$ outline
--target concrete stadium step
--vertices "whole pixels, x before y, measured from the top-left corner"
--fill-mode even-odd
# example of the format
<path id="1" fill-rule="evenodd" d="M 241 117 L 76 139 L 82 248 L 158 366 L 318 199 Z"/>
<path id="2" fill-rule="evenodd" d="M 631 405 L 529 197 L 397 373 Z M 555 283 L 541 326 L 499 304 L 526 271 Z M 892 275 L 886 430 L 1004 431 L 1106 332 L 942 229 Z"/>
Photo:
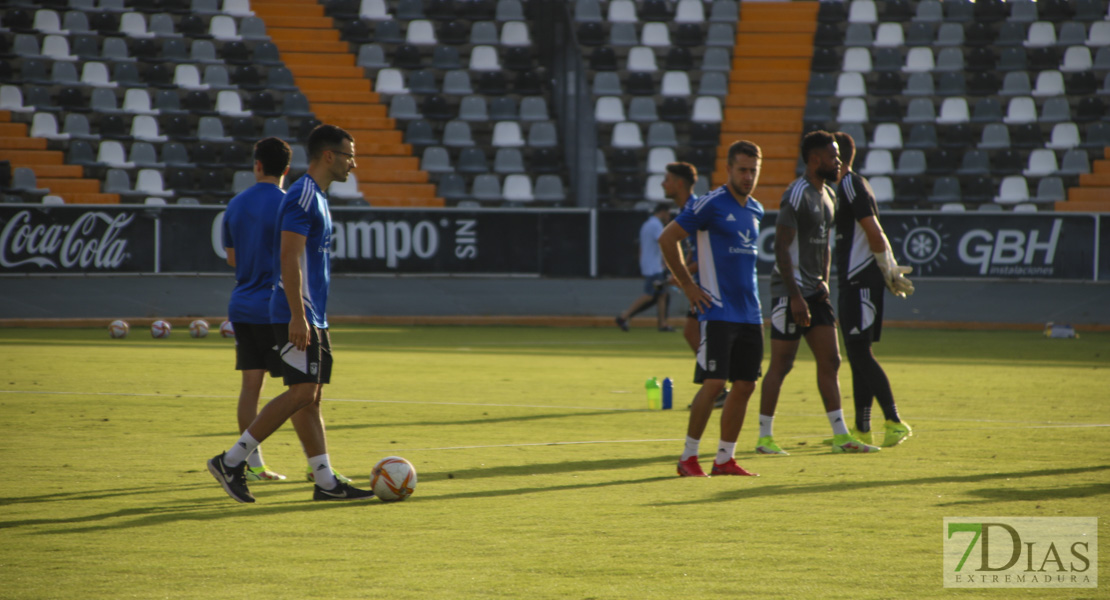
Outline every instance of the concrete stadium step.
<path id="1" fill-rule="evenodd" d="M 68 194 L 80 193 L 83 194 L 92 194 L 100 192 L 100 182 L 89 179 L 40 177 L 36 170 L 36 177 L 37 183 L 40 188 L 46 188 L 50 189 L 50 193 L 64 197 Z"/>
<path id="2" fill-rule="evenodd" d="M 364 184 L 360 182 L 359 189 L 368 200 L 372 198 L 385 199 L 394 198 L 421 199 L 426 201 L 435 199 L 435 186 L 427 183 L 378 183 Z"/>
<path id="3" fill-rule="evenodd" d="M 293 74 L 295 83 L 309 101 L 309 108 L 321 121 L 342 127 L 354 136 L 359 162 L 356 174 L 360 181 L 359 188 L 365 199 L 374 206 L 443 206 L 443 200 L 435 197 L 435 186 L 429 183 L 428 173 L 419 170 L 419 159 L 413 155 L 413 147 L 403 143 L 403 135 L 377 93 L 373 92 L 373 83 L 356 64 L 356 57 L 347 43 L 342 41 L 334 20 L 326 16 L 322 6 L 313 0 L 278 0 L 254 3 L 255 14 L 262 19 L 285 64 Z"/>
<path id="4" fill-rule="evenodd" d="M 16 137 L 2 137 L 0 140 L 0 149 L 11 150 L 47 150 L 47 140 L 42 138 Z"/>
<path id="5" fill-rule="evenodd" d="M 63 197 L 67 204 L 120 204 L 120 198 L 118 194 L 90 193 L 69 193 Z"/>
<path id="6" fill-rule="evenodd" d="M 287 28 L 268 28 L 267 32 L 274 44 L 282 47 L 279 42 L 294 41 L 327 41 L 331 42 L 340 41 L 341 37 L 338 30 Z"/>
<path id="7" fill-rule="evenodd" d="M 1106 187 L 1077 187 L 1068 189 L 1068 202 L 1094 202 L 1110 200 L 1110 188 Z"/>
<path id="8" fill-rule="evenodd" d="M 1094 200 L 1074 200 L 1070 199 L 1067 201 L 1054 203 L 1054 208 L 1056 212 L 1089 212 L 1110 213 L 1110 199 Z M 1104 199 L 1110 193 L 1110 189 L 1104 192 Z"/>
<path id="9" fill-rule="evenodd" d="M 37 178 L 53 178 L 72 179 L 84 177 L 84 168 L 78 165 L 60 165 L 34 164 L 33 169 Z"/>
<path id="10" fill-rule="evenodd" d="M 724 103 L 724 118 L 713 183 L 719 185 L 727 181 L 727 149 L 735 139 L 747 139 L 759 145 L 764 154 L 759 183 L 754 195 L 767 209 L 777 208 L 786 185 L 794 179 L 803 124 L 803 117 L 813 51 L 813 36 L 817 28 L 818 2 L 807 1 L 783 3 L 742 3 L 729 80 L 729 93 Z"/>

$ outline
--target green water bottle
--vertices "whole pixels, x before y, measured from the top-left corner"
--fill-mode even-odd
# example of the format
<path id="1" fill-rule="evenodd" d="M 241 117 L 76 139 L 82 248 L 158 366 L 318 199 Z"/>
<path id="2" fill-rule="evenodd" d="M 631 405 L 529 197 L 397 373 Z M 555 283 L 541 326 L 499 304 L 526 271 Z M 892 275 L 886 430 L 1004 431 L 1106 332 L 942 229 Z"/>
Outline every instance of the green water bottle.
<path id="1" fill-rule="evenodd" d="M 662 403 L 662 391 L 658 380 L 655 376 L 646 380 L 645 385 L 649 409 L 656 410 L 661 409 Z"/>

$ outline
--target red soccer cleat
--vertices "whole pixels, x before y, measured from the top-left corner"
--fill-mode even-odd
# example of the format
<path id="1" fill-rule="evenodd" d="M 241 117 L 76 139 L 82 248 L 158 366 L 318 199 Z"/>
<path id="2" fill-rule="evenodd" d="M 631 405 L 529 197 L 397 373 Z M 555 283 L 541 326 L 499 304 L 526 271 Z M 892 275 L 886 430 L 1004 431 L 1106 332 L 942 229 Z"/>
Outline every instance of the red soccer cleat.
<path id="1" fill-rule="evenodd" d="M 701 468 L 696 456 L 694 456 L 684 460 L 678 461 L 677 472 L 680 477 L 708 477 Z"/>
<path id="2" fill-rule="evenodd" d="M 744 469 L 737 464 L 734 459 L 730 459 L 729 461 L 723 464 L 714 463 L 711 471 L 712 475 L 727 475 L 750 476 L 760 476 L 756 473 L 750 472 Z"/>

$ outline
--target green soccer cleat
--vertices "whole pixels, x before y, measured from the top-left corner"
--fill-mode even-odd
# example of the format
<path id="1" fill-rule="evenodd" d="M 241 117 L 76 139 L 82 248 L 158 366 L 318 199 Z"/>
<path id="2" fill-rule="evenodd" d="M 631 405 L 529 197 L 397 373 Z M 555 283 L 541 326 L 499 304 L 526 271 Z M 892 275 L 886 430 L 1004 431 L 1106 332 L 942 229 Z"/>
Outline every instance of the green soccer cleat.
<path id="1" fill-rule="evenodd" d="M 886 421 L 885 426 L 885 435 L 882 447 L 891 447 L 900 444 L 913 435 L 912 429 L 907 422 L 900 422 Z"/>
<path id="2" fill-rule="evenodd" d="M 788 456 L 789 454 L 781 449 L 769 435 L 765 437 L 760 437 L 755 448 L 755 452 L 759 454 Z"/>
<path id="3" fill-rule="evenodd" d="M 351 479 L 342 475 L 337 471 L 333 469 L 333 474 L 339 483 L 344 484 L 350 483 Z M 314 474 L 310 466 L 306 470 L 306 477 L 307 481 L 311 482 L 315 482 Z"/>
<path id="4" fill-rule="evenodd" d="M 856 439 L 866 444 L 872 444 L 872 431 L 865 432 L 861 432 L 854 428 L 850 429 L 850 435 Z M 822 440 L 822 445 L 832 445 L 834 438 L 829 437 Z"/>
<path id="5" fill-rule="evenodd" d="M 287 477 L 270 470 L 267 466 L 264 465 L 259 467 L 248 467 L 246 470 L 246 481 L 276 481 L 285 480 Z"/>
<path id="6" fill-rule="evenodd" d="M 832 449 L 832 453 L 871 453 L 880 451 L 882 448 L 864 443 L 848 434 L 842 434 L 833 436 Z"/>

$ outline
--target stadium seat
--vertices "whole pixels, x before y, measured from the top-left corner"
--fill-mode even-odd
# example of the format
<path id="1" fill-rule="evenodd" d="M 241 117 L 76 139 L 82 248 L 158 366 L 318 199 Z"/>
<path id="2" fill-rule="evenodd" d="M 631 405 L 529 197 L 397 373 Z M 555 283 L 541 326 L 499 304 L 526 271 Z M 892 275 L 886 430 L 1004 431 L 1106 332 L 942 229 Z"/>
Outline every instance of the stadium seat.
<path id="1" fill-rule="evenodd" d="M 937 121 L 937 117 L 933 103 L 931 98 L 912 98 L 907 105 L 907 110 L 904 122 L 909 123 L 931 123 Z"/>
<path id="2" fill-rule="evenodd" d="M 838 115 L 836 120 L 840 123 L 866 123 L 869 121 L 866 101 L 862 98 L 846 98 L 840 104 L 838 111 Z"/>
<path id="3" fill-rule="evenodd" d="M 871 26 L 865 23 L 849 23 L 843 37 L 843 45 L 849 47 L 859 47 L 870 48 L 874 43 L 874 36 Z M 839 44 L 827 44 L 830 45 L 841 45 Z M 837 29 L 833 27 L 834 32 Z"/>
<path id="4" fill-rule="evenodd" d="M 468 122 L 459 120 L 448 121 L 444 128 L 442 139 L 442 145 L 449 147 L 470 147 L 475 145 L 470 126 Z"/>
<path id="5" fill-rule="evenodd" d="M 1011 147 L 1009 129 L 1003 123 L 988 123 L 983 129 L 978 147 L 982 149 L 1001 149 Z"/>
<path id="6" fill-rule="evenodd" d="M 566 198 L 562 180 L 558 175 L 550 174 L 543 174 L 538 177 L 534 189 L 534 197 L 535 201 L 542 202 L 556 203 L 563 202 Z"/>
<path id="7" fill-rule="evenodd" d="M 658 70 L 655 54 L 651 48 L 644 46 L 638 46 L 632 48 L 629 52 L 626 64 L 626 70 L 633 72 L 654 72 Z"/>
<path id="8" fill-rule="evenodd" d="M 1021 173 L 1027 177 L 1040 177 L 1055 174 L 1059 169 L 1055 152 L 1051 150 L 1042 148 L 1033 150 L 1030 154 L 1028 160 L 1028 165 Z"/>
<path id="9" fill-rule="evenodd" d="M 835 96 L 840 97 L 862 97 L 867 95 L 867 88 L 862 74 L 858 72 L 844 72 L 838 76 Z"/>
<path id="10" fill-rule="evenodd" d="M 654 122 L 661 118 L 657 109 L 654 98 L 648 97 L 635 97 L 630 100 L 627 113 L 627 118 L 621 120 L 628 120 L 638 122 Z"/>
<path id="11" fill-rule="evenodd" d="M 167 190 L 164 185 L 162 173 L 159 169 L 140 169 L 137 174 L 134 191 L 141 194 L 149 196 L 165 197 L 173 195 L 173 190 Z M 251 179 L 251 183 L 253 186 L 253 173 L 247 172 Z"/>
<path id="12" fill-rule="evenodd" d="M 999 188 L 998 195 L 994 197 L 994 202 L 1001 204 L 1014 204 L 1022 202 L 1027 202 L 1029 198 L 1028 184 L 1025 178 L 1021 176 L 1008 176 L 1003 179 Z"/>
<path id="13" fill-rule="evenodd" d="M 1059 70 L 1063 72 L 1081 72 L 1090 70 L 1094 67 L 1090 49 L 1085 46 L 1071 46 L 1066 49 Z"/>
<path id="14" fill-rule="evenodd" d="M 901 129 L 897 124 L 891 123 L 882 123 L 875 126 L 873 138 L 869 147 L 879 149 L 901 149 L 903 144 Z"/>
<path id="15" fill-rule="evenodd" d="M 1067 196 L 1066 190 L 1063 181 L 1060 177 L 1043 177 L 1038 181 L 1036 196 L 1029 199 L 1034 202 L 1039 203 L 1052 203 L 1066 200 Z"/>
<path id="16" fill-rule="evenodd" d="M 889 175 L 894 173 L 894 164 L 892 154 L 887 150 L 869 150 L 866 156 L 864 166 L 859 172 L 865 176 L 882 175 Z"/>
<path id="17" fill-rule="evenodd" d="M 932 192 L 928 198 L 929 202 L 936 203 L 958 203 L 962 201 L 961 189 L 959 179 L 955 177 L 939 177 L 934 182 L 933 188 Z"/>
<path id="18" fill-rule="evenodd" d="M 464 148 L 460 153 L 457 165 L 458 172 L 465 174 L 480 174 L 489 172 L 489 165 L 484 151 L 480 148 L 472 147 L 470 148 Z"/>
<path id="19" fill-rule="evenodd" d="M 1003 120 L 1004 123 L 1011 124 L 1017 124 L 1037 121 L 1037 115 L 1035 103 L 1031 97 L 1015 97 L 1010 100 L 1007 113 Z"/>
<path id="20" fill-rule="evenodd" d="M 535 201 L 533 191 L 531 178 L 524 174 L 512 174 L 506 176 L 504 181 L 502 194 L 505 201 L 523 203 Z"/>
<path id="21" fill-rule="evenodd" d="M 1027 32 L 1027 37 L 1024 43 L 1025 47 L 1029 48 L 1055 46 L 1056 44 L 1056 30 L 1052 23 L 1045 21 L 1038 21 L 1031 24 Z"/>
<path id="22" fill-rule="evenodd" d="M 107 166 L 113 168 L 132 168 L 136 165 L 125 158 L 125 152 L 121 142 L 113 140 L 105 140 L 100 142 L 98 152 L 95 161 L 97 164 Z"/>
<path id="23" fill-rule="evenodd" d="M 491 144 L 495 147 L 523 147 L 525 142 L 519 122 L 515 121 L 500 121 L 494 124 Z"/>
<path id="24" fill-rule="evenodd" d="M 1061 161 L 1059 173 L 1066 176 L 1076 176 L 1091 173 L 1091 168 L 1089 156 L 1085 150 L 1077 148 L 1073 148 L 1066 151 Z"/>
<path id="25" fill-rule="evenodd" d="M 1048 123 L 1067 122 L 1072 120 L 1070 105 L 1068 99 L 1062 96 L 1048 98 L 1044 103 L 1038 120 L 1042 123 Z"/>
<path id="26" fill-rule="evenodd" d="M 848 19 L 848 23 L 866 23 L 870 24 L 878 21 L 875 3 L 870 0 L 855 0 L 849 4 Z"/>
<path id="27" fill-rule="evenodd" d="M 1004 75 L 1002 87 L 998 93 L 1001 96 L 1029 96 L 1032 92 L 1032 86 L 1027 71 L 1010 71 Z"/>
<path id="28" fill-rule="evenodd" d="M 523 157 L 520 150 L 516 148 L 499 148 L 495 155 L 493 168 L 496 173 L 501 174 L 521 173 L 525 172 Z"/>
<path id="29" fill-rule="evenodd" d="M 468 71 L 462 69 L 449 71 L 444 75 L 442 92 L 445 94 L 463 96 L 473 94 L 474 91 Z"/>
<path id="30" fill-rule="evenodd" d="M 894 174 L 901 176 L 923 175 L 927 169 L 926 158 L 924 152 L 920 150 L 904 150 L 899 157 L 898 164 Z"/>
<path id="31" fill-rule="evenodd" d="M 468 197 L 464 178 L 460 175 L 456 173 L 445 173 L 440 179 L 437 186 L 437 195 L 449 201 L 456 201 L 464 199 Z"/>

